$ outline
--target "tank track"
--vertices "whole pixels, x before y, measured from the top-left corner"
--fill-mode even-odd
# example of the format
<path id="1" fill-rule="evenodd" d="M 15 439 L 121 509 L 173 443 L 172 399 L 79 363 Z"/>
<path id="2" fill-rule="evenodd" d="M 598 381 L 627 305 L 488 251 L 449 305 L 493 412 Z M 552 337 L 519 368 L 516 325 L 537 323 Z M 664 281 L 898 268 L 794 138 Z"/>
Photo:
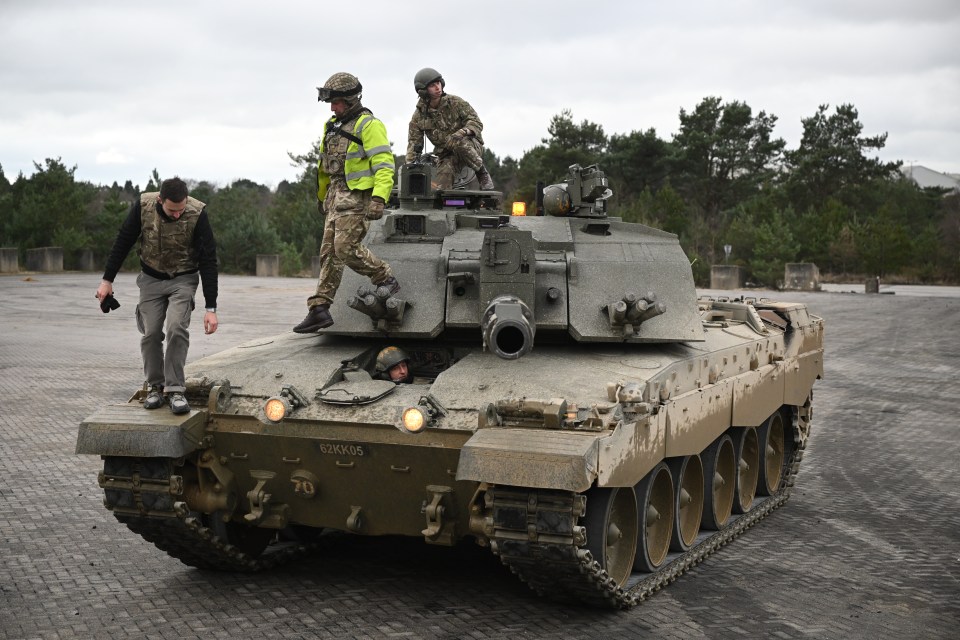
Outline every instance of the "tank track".
<path id="1" fill-rule="evenodd" d="M 722 529 L 713 533 L 702 533 L 692 548 L 680 554 L 672 553 L 658 570 L 652 573 L 634 573 L 622 587 L 618 586 L 587 549 L 582 527 L 576 526 L 578 518 L 584 514 L 585 500 L 582 495 L 569 492 L 496 486 L 487 491 L 492 507 L 494 533 L 490 538 L 491 549 L 507 567 L 539 595 L 556 600 L 609 608 L 629 608 L 647 599 L 744 532 L 787 501 L 807 440 L 811 414 L 809 402 L 793 412 L 793 446 L 775 495 L 756 499 L 754 506 L 746 513 L 732 517 Z"/>
<path id="2" fill-rule="evenodd" d="M 105 470 L 100 477 L 100 484 L 105 490 L 105 504 L 120 522 L 164 552 L 186 564 L 200 569 L 236 572 L 254 572 L 277 567 L 314 550 L 317 545 L 291 542 L 272 542 L 262 554 L 255 556 L 247 553 L 220 537 L 181 501 L 174 501 L 171 489 L 175 492 L 181 481 L 179 476 L 174 475 L 168 459 L 123 459 L 122 469 L 110 469 L 109 459 L 105 460 Z"/>

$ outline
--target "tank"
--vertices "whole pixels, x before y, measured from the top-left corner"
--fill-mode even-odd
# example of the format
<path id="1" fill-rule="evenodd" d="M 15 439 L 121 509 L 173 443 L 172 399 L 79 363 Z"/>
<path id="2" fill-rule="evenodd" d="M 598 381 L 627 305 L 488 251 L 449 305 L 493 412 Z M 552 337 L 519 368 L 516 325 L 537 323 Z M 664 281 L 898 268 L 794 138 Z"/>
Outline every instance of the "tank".
<path id="1" fill-rule="evenodd" d="M 403 288 L 394 295 L 347 270 L 332 312 L 336 324 L 315 334 L 280 333 L 193 362 L 187 367 L 190 414 L 143 410 L 144 388 L 124 404 L 105 406 L 80 424 L 76 451 L 104 457 L 100 481 L 107 509 L 130 529 L 188 566 L 231 571 L 263 570 L 343 535 L 409 535 L 431 545 L 477 544 L 487 548 L 535 591 L 553 599 L 617 608 L 639 603 L 786 502 L 811 428 L 813 382 L 823 374 L 823 321 L 800 304 L 752 298 L 698 299 L 690 265 L 674 235 L 608 215 L 609 187 L 600 167 L 571 166 L 566 182 L 544 188 L 532 216 L 502 214 L 500 192 L 434 189 L 432 163 L 419 162 L 402 167 L 393 206 L 371 228 L 366 241 L 377 255 L 389 261 Z M 387 346 L 401 349 L 413 379 L 397 384 L 377 368 L 378 354 Z"/>

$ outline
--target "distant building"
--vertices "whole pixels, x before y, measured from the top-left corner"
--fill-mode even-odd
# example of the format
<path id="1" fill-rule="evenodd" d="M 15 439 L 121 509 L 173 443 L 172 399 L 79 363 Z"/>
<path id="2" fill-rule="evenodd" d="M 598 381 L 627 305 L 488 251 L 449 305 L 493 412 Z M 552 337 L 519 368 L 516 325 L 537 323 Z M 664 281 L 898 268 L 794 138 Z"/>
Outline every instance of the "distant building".
<path id="1" fill-rule="evenodd" d="M 937 187 L 955 191 L 960 191 L 960 174 L 951 174 L 938 172 L 920 165 L 912 165 L 910 166 L 902 166 L 901 170 L 905 177 L 912 180 L 921 188 Z"/>

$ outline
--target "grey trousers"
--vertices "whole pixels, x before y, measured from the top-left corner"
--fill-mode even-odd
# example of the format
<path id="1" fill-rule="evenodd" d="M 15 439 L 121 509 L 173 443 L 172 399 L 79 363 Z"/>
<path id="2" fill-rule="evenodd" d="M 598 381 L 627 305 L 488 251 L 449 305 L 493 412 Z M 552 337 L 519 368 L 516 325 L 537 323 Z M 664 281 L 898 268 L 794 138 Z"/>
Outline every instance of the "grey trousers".
<path id="1" fill-rule="evenodd" d="M 198 273 L 184 275 L 168 280 L 160 280 L 141 272 L 137 279 L 140 294 L 136 314 L 138 329 L 142 335 L 141 346 L 145 378 L 148 385 L 163 385 L 165 393 L 185 391 L 184 367 L 189 346 L 189 327 L 200 277 Z M 164 334 L 164 323 L 166 330 L 166 353 L 163 348 Z"/>

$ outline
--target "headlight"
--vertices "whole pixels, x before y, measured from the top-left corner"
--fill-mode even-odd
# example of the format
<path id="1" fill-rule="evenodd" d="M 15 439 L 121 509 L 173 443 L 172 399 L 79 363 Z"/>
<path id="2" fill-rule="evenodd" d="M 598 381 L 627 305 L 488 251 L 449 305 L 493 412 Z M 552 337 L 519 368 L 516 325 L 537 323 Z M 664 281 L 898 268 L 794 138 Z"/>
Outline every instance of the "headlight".
<path id="1" fill-rule="evenodd" d="M 419 433 L 425 428 L 430 419 L 424 410 L 419 407 L 411 407 L 404 410 L 401 417 L 400 425 L 402 429 L 411 433 Z"/>
<path id="2" fill-rule="evenodd" d="M 292 412 L 292 406 L 286 398 L 274 396 L 268 399 L 264 405 L 264 414 L 269 421 L 273 422 L 279 422 Z"/>

